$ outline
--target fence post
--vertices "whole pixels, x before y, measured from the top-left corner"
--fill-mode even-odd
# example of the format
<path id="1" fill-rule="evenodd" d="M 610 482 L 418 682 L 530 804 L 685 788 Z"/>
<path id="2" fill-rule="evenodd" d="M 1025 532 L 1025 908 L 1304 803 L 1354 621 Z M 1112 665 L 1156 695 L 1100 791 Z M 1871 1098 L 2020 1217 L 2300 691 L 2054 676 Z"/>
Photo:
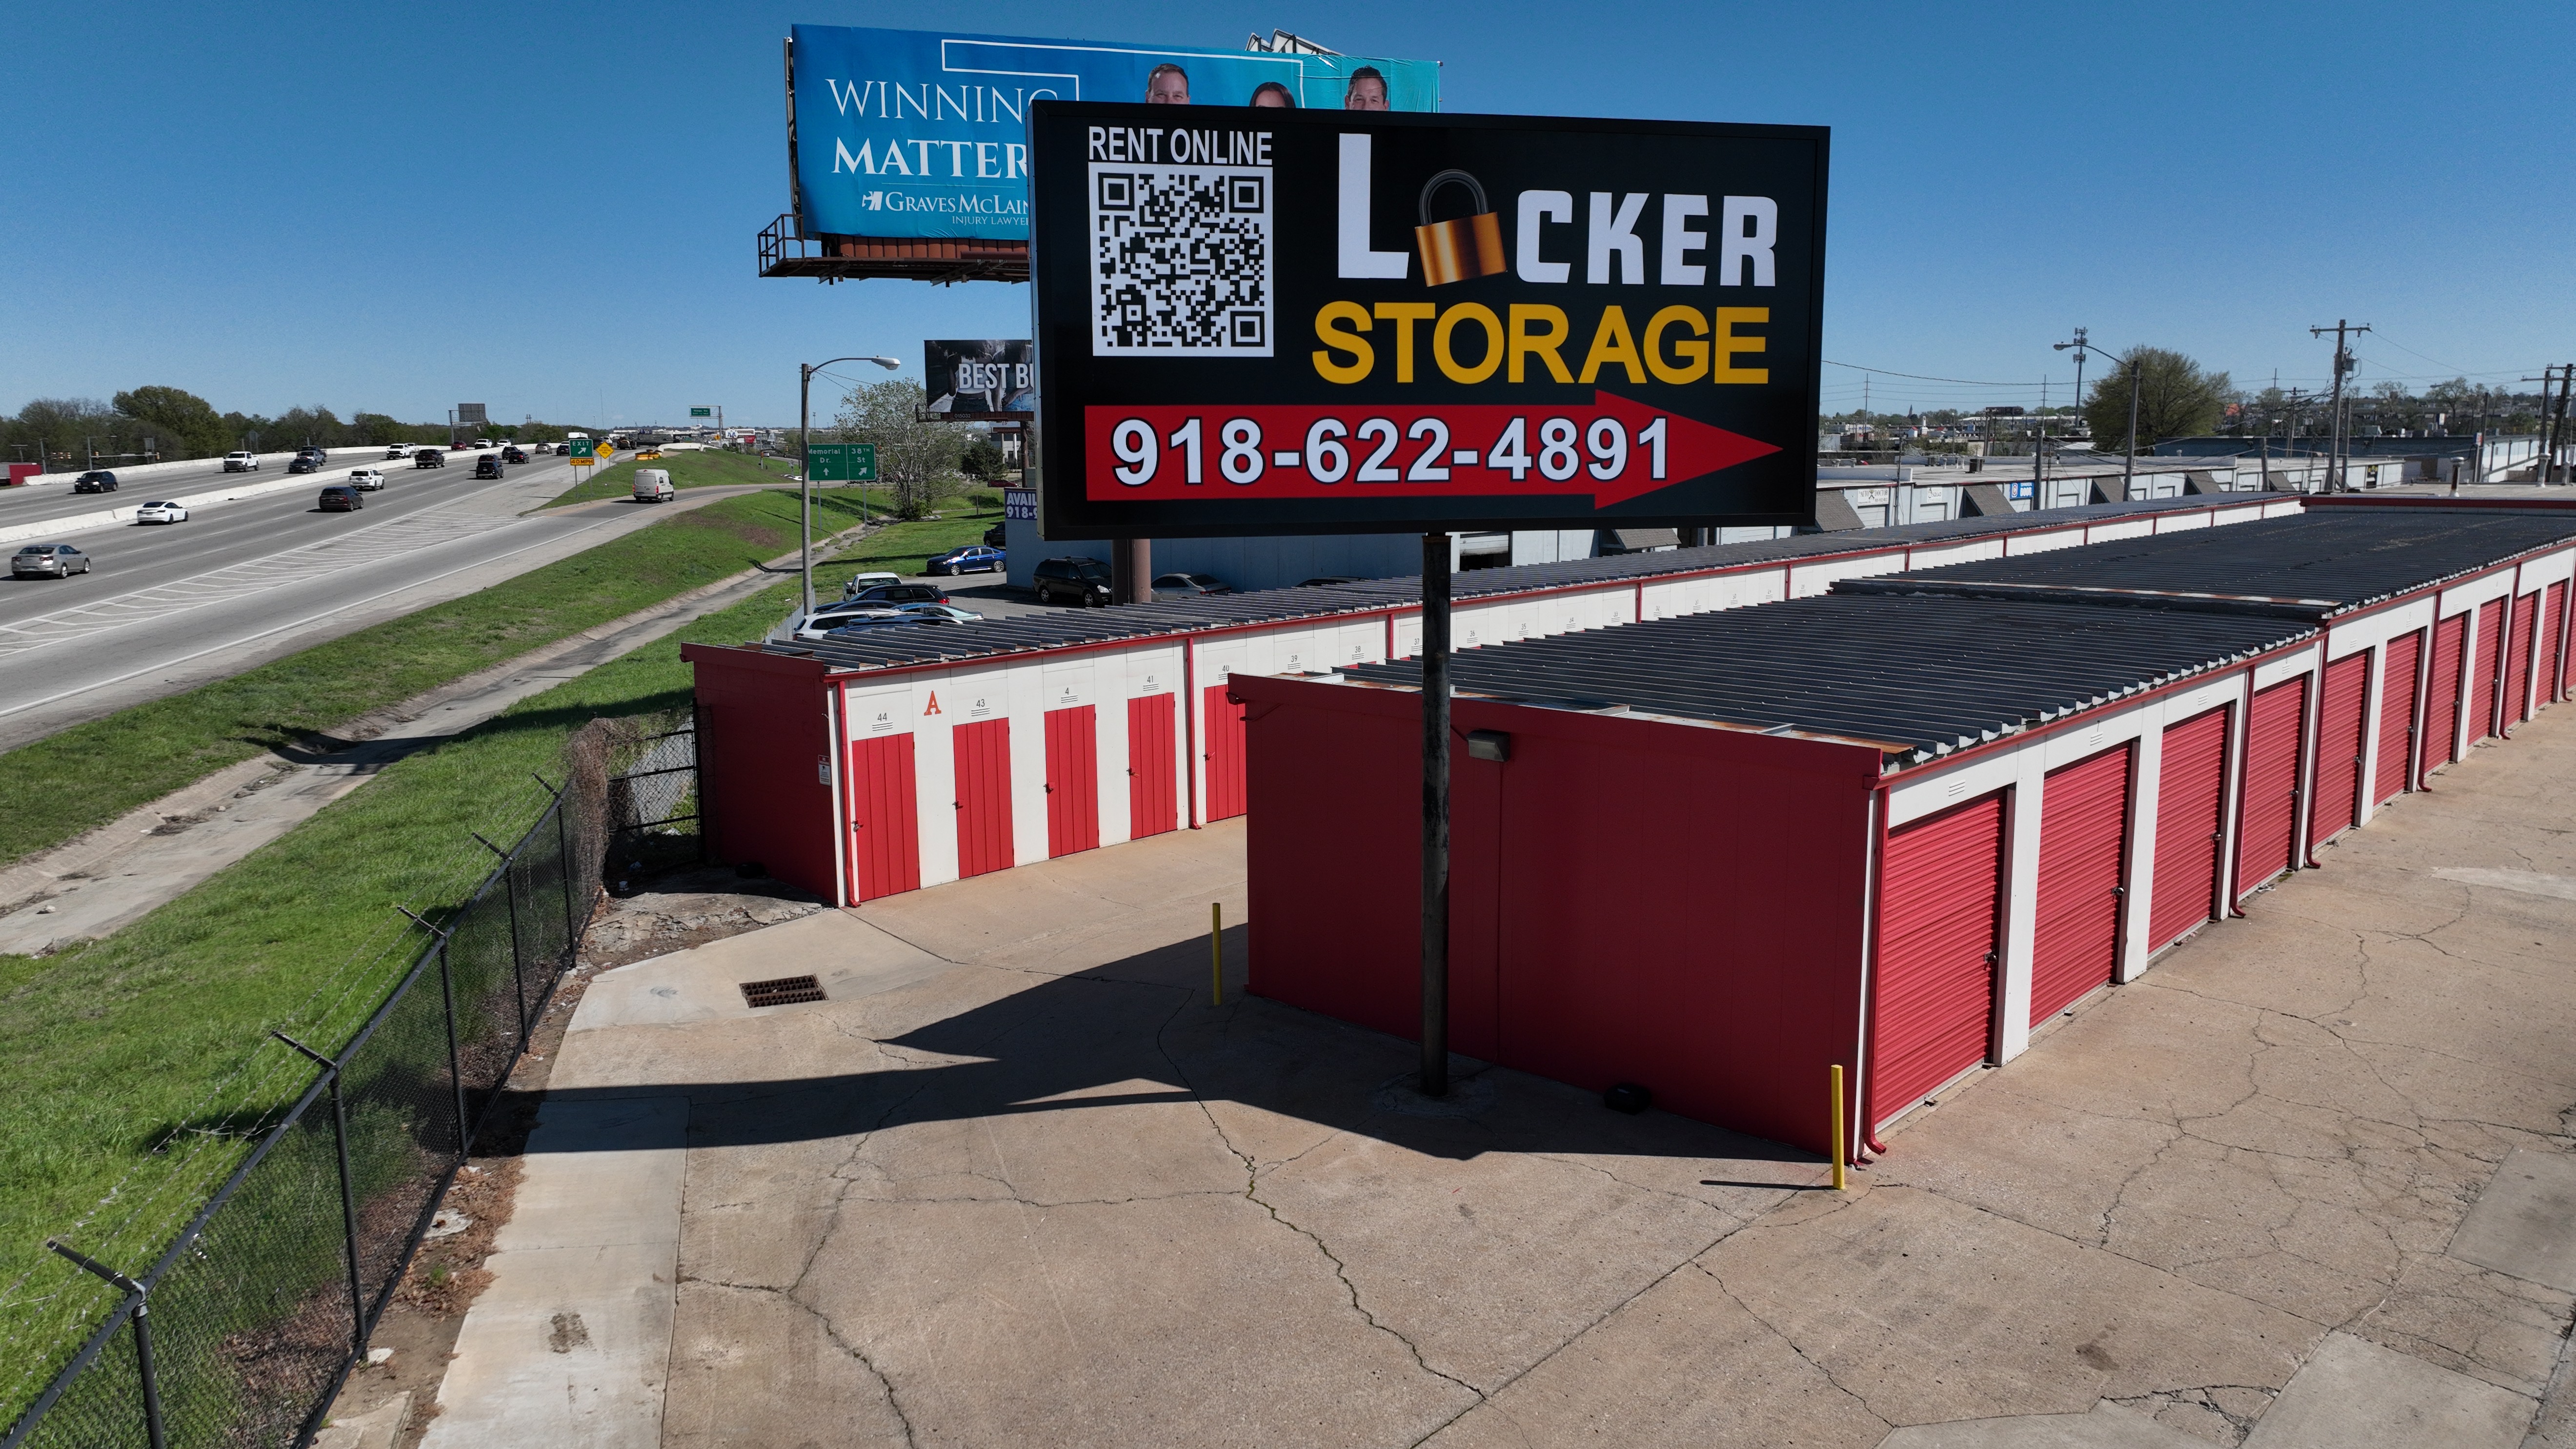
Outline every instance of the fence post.
<path id="1" fill-rule="evenodd" d="M 129 1294 L 135 1304 L 132 1319 L 135 1331 L 138 1367 L 143 1398 L 147 1439 L 150 1449 L 165 1449 L 166 1439 L 150 1337 L 148 1291 L 143 1285 L 68 1247 L 58 1240 L 48 1239 L 46 1247 Z"/>
<path id="2" fill-rule="evenodd" d="M 468 1120 L 458 1041 L 456 1010 L 449 962 L 447 937 L 442 936 L 437 946 L 437 959 L 443 999 L 452 1088 L 459 1136 L 457 1153 L 460 1161 L 470 1155 L 471 1125 Z"/>
<path id="3" fill-rule="evenodd" d="M 322 1067 L 326 1074 L 332 1106 L 336 1155 L 342 1204 L 352 1318 L 353 1354 L 362 1360 L 366 1352 L 367 1327 L 350 1155 L 340 1064 L 282 1032 L 272 1030 L 271 1035 Z"/>
<path id="4" fill-rule="evenodd" d="M 474 837 L 501 857 L 499 871 L 505 887 L 505 900 L 508 913 L 515 994 L 514 998 L 522 1051 L 526 1046 L 530 1037 L 518 919 L 515 896 L 515 878 L 511 868 L 511 856 L 476 832 Z"/>
<path id="5" fill-rule="evenodd" d="M 559 790 L 543 781 L 542 776 L 536 776 L 538 782 L 554 794 L 553 812 L 556 820 L 559 848 L 558 871 L 567 935 L 563 966 L 567 970 L 576 958 L 579 928 L 575 920 L 572 886 L 573 860 L 570 850 L 564 803 L 569 787 L 569 778 L 565 789 Z"/>

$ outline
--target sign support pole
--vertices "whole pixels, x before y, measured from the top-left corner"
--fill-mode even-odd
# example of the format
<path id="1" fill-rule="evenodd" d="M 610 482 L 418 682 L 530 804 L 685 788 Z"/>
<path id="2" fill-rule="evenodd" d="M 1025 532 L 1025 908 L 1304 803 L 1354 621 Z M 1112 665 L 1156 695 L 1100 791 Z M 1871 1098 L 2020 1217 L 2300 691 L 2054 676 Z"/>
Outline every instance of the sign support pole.
<path id="1" fill-rule="evenodd" d="M 1422 596 L 1423 600 L 1422 670 L 1423 776 L 1421 910 L 1421 1026 L 1420 1091 L 1433 1098 L 1445 1097 L 1448 1087 L 1448 984 L 1451 688 L 1449 674 L 1451 623 L 1451 537 L 1443 531 L 1423 534 Z"/>

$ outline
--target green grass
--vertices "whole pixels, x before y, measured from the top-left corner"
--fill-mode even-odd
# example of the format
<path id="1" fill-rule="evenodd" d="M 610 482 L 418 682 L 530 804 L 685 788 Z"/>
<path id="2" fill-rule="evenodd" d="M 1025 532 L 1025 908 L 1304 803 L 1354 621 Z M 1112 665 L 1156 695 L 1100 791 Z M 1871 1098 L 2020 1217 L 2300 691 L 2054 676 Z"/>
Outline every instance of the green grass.
<path id="1" fill-rule="evenodd" d="M 776 485 L 797 471 L 794 461 L 719 450 L 675 452 L 641 463 L 630 454 L 604 468 L 581 470 L 591 476 L 548 502 L 547 507 L 631 496 L 634 473 L 639 466 L 667 470 L 675 489 L 728 485 Z M 881 507 L 883 500 L 871 497 L 871 507 Z"/>
<path id="2" fill-rule="evenodd" d="M 402 904 L 433 917 L 461 902 L 491 865 L 468 831 L 507 843 L 539 816 L 546 801 L 530 773 L 557 778 L 561 742 L 590 718 L 663 714 L 686 707 L 692 682 L 678 643 L 753 638 L 788 608 L 794 584 L 786 579 L 758 595 L 517 705 L 490 722 L 388 768 L 376 781 L 117 935 L 40 959 L 0 956 L 0 1158 L 0 1288 L 34 1267 L 45 1284 L 44 1235 L 68 1228 L 130 1170 L 144 1164 L 125 1201 L 149 1206 L 121 1235 L 108 1212 L 82 1234 L 82 1247 L 116 1264 L 144 1264 L 247 1143 L 218 1137 L 200 1169 L 177 1181 L 148 1153 L 175 1129 L 230 1121 L 289 1102 L 310 1077 L 263 1034 L 278 1026 L 327 1051 L 338 1048 L 408 965 L 421 937 L 393 909 Z M 54 1358 L 43 1346 L 58 1329 L 73 1336 L 106 1299 L 79 1295 L 0 1316 L 0 1341 L 17 1356 Z M 0 1381 L 0 1423 L 14 1415 L 12 1385 Z M 263 1089 L 244 1092 L 246 1067 L 269 1074 Z M 167 1184 L 158 1201 L 142 1189 Z"/>
<path id="3" fill-rule="evenodd" d="M 0 864 L 51 847 L 233 763 L 346 723 L 366 713 L 778 556 L 796 544 L 799 502 L 795 491 L 779 490 L 719 500 L 479 592 L 368 628 L 229 678 L 90 722 L 0 755 Z M 949 534 L 935 523 L 888 530 L 876 548 L 937 549 Z M 815 528 L 819 537 L 857 522 L 855 500 L 818 493 Z M 919 542 L 899 540 L 910 528 L 929 531 Z"/>

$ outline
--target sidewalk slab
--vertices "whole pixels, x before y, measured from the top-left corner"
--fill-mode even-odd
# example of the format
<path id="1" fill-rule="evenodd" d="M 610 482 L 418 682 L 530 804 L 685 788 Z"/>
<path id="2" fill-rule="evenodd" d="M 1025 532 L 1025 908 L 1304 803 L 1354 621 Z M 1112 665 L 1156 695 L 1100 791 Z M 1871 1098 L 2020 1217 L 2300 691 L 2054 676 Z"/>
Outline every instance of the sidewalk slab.
<path id="1" fill-rule="evenodd" d="M 515 1208 L 485 1265 L 493 1280 L 467 1313 L 423 1449 L 466 1449 L 535 1444 L 592 1449 L 646 1449 L 659 1443 L 676 1289 L 686 1103 L 677 1097 L 639 1097 L 601 1101 L 547 1102 L 531 1139 Z"/>
<path id="2" fill-rule="evenodd" d="M 2247 1437 L 2245 1449 L 2516 1449 L 2533 1419 L 2534 1401 L 2350 1335 L 2333 1333 L 2293 1379 Z"/>
<path id="3" fill-rule="evenodd" d="M 2518 1148 L 2504 1161 L 2468 1213 L 2448 1249 L 2453 1257 L 2569 1293 L 2576 1293 L 2576 1157 Z"/>

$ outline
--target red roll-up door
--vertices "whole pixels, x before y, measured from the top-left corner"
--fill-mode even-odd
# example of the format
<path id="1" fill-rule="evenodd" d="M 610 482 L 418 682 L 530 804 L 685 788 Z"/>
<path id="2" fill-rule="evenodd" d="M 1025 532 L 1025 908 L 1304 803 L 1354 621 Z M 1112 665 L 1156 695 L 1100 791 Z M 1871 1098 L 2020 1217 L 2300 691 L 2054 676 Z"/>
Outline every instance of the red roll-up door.
<path id="1" fill-rule="evenodd" d="M 2235 881 L 2239 899 L 2291 868 L 2296 824 L 2300 753 L 2309 677 L 2302 675 L 2257 693 L 2250 708 Z"/>
<path id="2" fill-rule="evenodd" d="M 1010 868 L 1015 858 L 1011 805 L 1011 778 L 1008 719 L 992 719 L 954 727 L 954 746 L 958 856 L 960 878 Z"/>
<path id="3" fill-rule="evenodd" d="M 2355 824 L 2360 790 L 2361 757 L 2366 721 L 2369 651 L 2363 650 L 2327 665 L 2321 702 L 2314 786 L 2310 798 L 2309 833 L 2310 849 Z"/>
<path id="4" fill-rule="evenodd" d="M 1098 772 L 1095 707 L 1089 704 L 1051 710 L 1045 714 L 1046 783 L 1050 859 L 1095 848 L 1099 845 Z"/>
<path id="5" fill-rule="evenodd" d="M 2505 642 L 2506 665 L 2498 733 L 2503 733 L 2513 725 L 2530 717 L 2530 683 L 2539 598 L 2537 591 L 2519 596 L 2514 602 L 2512 624 Z"/>
<path id="6" fill-rule="evenodd" d="M 1948 1080 L 1986 1060 L 1991 1036 L 2001 894 L 2004 797 L 1997 794 L 1888 834 L 1882 872 L 1878 958 L 1873 980 L 1867 1119 L 1873 1128 L 1910 1108 Z"/>
<path id="7" fill-rule="evenodd" d="M 2497 730 L 2495 704 L 2501 682 L 2505 616 L 2505 601 L 2498 598 L 2478 607 L 2473 661 L 2465 691 L 2468 717 L 2467 740 L 2472 744 Z"/>
<path id="8" fill-rule="evenodd" d="M 2418 780 L 2457 758 L 2462 708 L 2465 700 L 2464 661 L 2469 614 L 2465 612 L 2438 621 L 2433 634 L 2433 655 L 2427 675 L 2426 719 L 2422 741 Z"/>
<path id="9" fill-rule="evenodd" d="M 2161 949 L 2210 919 L 2215 907 L 2223 825 L 2223 793 L 2231 709 L 2222 706 L 2165 729 L 2162 741 L 2156 821 L 2156 846 L 2150 921 L 2150 949 Z"/>
<path id="10" fill-rule="evenodd" d="M 1206 784 L 1206 819 L 1210 822 L 1242 815 L 1246 809 L 1245 731 L 1243 707 L 1227 701 L 1227 685 L 1209 685 L 1203 692 L 1203 760 Z"/>
<path id="11" fill-rule="evenodd" d="M 2377 728 L 2373 797 L 2374 803 L 2384 803 L 2406 790 L 2416 739 L 2415 712 L 2423 634 L 2419 632 L 2391 638 L 2385 645 L 2379 716 Z"/>
<path id="12" fill-rule="evenodd" d="M 1167 693 L 1134 698 L 1128 701 L 1128 772 L 1131 839 L 1175 831 L 1176 827 L 1174 696 Z"/>
<path id="13" fill-rule="evenodd" d="M 863 737 L 849 746 L 850 830 L 850 899 L 856 903 L 920 888 L 914 735 L 906 733 Z"/>
<path id="14" fill-rule="evenodd" d="M 2118 957 L 2132 746 L 2124 745 L 2049 773 L 2043 789 L 2030 1019 L 2034 1026 L 2112 978 Z"/>
<path id="15" fill-rule="evenodd" d="M 2541 608 L 2539 660 L 2541 701 L 2544 705 L 2563 697 L 2565 686 L 2566 582 L 2560 582 L 2547 586 Z"/>

